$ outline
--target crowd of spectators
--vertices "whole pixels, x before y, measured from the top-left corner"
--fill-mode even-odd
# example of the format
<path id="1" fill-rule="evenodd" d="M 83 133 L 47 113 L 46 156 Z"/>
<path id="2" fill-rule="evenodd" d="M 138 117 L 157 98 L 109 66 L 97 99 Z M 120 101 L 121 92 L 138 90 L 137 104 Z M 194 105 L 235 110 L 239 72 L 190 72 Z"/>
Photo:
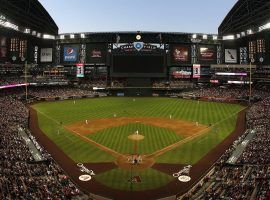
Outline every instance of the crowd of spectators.
<path id="1" fill-rule="evenodd" d="M 83 195 L 51 157 L 38 143 L 28 130 L 29 137 L 45 159 L 45 162 L 36 163 L 27 145 L 18 132 L 18 127 L 23 127 L 26 131 L 28 116 L 28 110 L 23 103 L 14 98 L 9 95 L 1 95 L 0 100 L 0 199 L 68 199 Z M 183 197 L 183 199 L 256 199 L 263 200 L 270 199 L 270 148 L 269 144 L 270 140 L 270 93 L 260 88 L 252 91 L 254 96 L 261 100 L 251 105 L 246 115 L 247 127 L 251 130 L 255 131 L 255 135 L 248 144 L 243 152 L 234 165 L 226 163 L 237 147 L 245 138 L 249 132 L 239 137 L 227 151 L 223 155 L 215 165 L 211 174 L 207 175 L 200 183 Z M 47 87 L 43 88 L 30 89 L 29 94 L 36 97 L 43 98 L 52 98 L 62 96 L 82 96 L 92 94 L 96 94 L 91 91 L 68 87 Z M 221 98 L 244 97 L 248 95 L 248 88 L 233 88 L 220 87 L 216 88 L 204 88 L 192 92 L 193 95 L 204 97 L 223 97 Z"/>
<path id="2" fill-rule="evenodd" d="M 255 131 L 255 136 L 246 148 L 239 160 L 238 159 L 237 163 L 242 164 L 250 164 L 259 165 L 270 164 L 270 145 L 269 147 L 270 141 L 270 98 L 264 98 L 263 100 L 253 105 L 249 110 L 246 117 L 247 119 L 247 123 L 248 127 Z"/>
<path id="3" fill-rule="evenodd" d="M 228 100 L 233 100 L 237 99 L 242 100 L 248 99 L 250 91 L 249 92 L 249 87 L 243 86 L 236 87 L 232 86 L 221 86 L 219 87 L 205 87 L 186 92 L 179 93 L 178 96 L 187 96 L 201 98 L 213 99 Z M 265 89 L 261 88 L 253 88 L 251 92 L 252 96 L 252 99 L 261 99 L 267 97 L 269 94 Z"/>
<path id="4" fill-rule="evenodd" d="M 270 199 L 270 149 L 269 145 L 270 139 L 270 92 L 257 91 L 256 94 L 261 101 L 253 104 L 249 109 L 246 114 L 247 127 L 255 133 L 254 137 L 249 142 L 240 156 L 236 160 L 235 164 L 231 164 L 227 162 L 236 148 L 250 132 L 248 131 L 234 142 L 231 148 L 226 151 L 216 164 L 210 173 L 185 195 L 180 199 L 254 199 L 263 200 Z"/>
<path id="5" fill-rule="evenodd" d="M 38 147 L 46 161 L 44 162 L 35 162 L 35 161 L 26 143 L 18 131 L 18 127 L 27 128 L 28 110 L 24 105 L 24 104 L 10 96 L 5 96 L 0 98 L 0 199 L 70 199 L 73 197 L 82 195 L 82 194 L 64 173 L 62 169 L 55 163 L 48 153 L 39 146 Z M 33 142 L 37 144 L 32 135 L 31 138 Z"/>
<path id="6" fill-rule="evenodd" d="M 174 79 L 174 80 L 167 81 L 165 80 L 157 80 L 153 81 L 152 87 L 155 88 L 161 88 L 166 89 L 164 88 L 171 89 L 180 89 L 191 88 L 195 87 L 194 83 L 190 82 L 191 81 L 186 81 Z"/>
<path id="7" fill-rule="evenodd" d="M 29 96 L 32 96 L 38 98 L 50 98 L 63 97 L 61 98 L 70 97 L 74 97 L 89 96 L 98 94 L 98 93 L 88 90 L 80 89 L 71 87 L 63 86 L 56 86 L 52 87 L 31 87 L 29 90 Z"/>
<path id="8" fill-rule="evenodd" d="M 9 85 L 20 84 L 25 83 L 25 79 L 23 77 L 17 76 L 0 76 L 0 86 L 5 86 Z"/>

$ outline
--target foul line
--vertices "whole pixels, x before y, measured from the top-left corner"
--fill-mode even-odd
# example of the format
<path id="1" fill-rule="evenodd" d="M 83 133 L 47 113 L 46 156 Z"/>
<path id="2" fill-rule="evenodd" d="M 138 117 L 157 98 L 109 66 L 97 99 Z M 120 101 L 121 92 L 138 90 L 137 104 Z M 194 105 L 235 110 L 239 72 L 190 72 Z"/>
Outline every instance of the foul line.
<path id="1" fill-rule="evenodd" d="M 83 140 L 88 142 L 92 144 L 98 148 L 104 151 L 109 153 L 113 156 L 117 158 L 120 156 L 124 156 L 123 155 L 111 149 L 96 142 L 84 136 L 73 130 L 68 128 L 65 126 L 63 126 L 64 128 L 78 136 L 83 139 Z M 38 110 L 36 111 L 40 113 L 49 119 L 53 121 L 60 126 L 61 126 L 61 123 L 56 120 L 53 118 L 42 112 Z M 66 138 L 70 140 L 74 143 L 75 142 L 63 134 Z"/>
<path id="2" fill-rule="evenodd" d="M 175 148 L 180 146 L 181 145 L 186 143 L 192 139 L 193 139 L 202 135 L 207 132 L 207 130 L 228 119 L 235 115 L 240 113 L 241 112 L 247 108 L 244 108 L 237 112 L 235 112 L 233 113 L 226 118 L 223 119 L 217 122 L 210 127 L 208 127 L 200 131 L 195 134 L 180 141 L 170 145 L 162 149 L 156 151 L 150 154 L 146 155 L 146 157 L 150 158 L 154 158 L 159 156 Z"/>
<path id="3" fill-rule="evenodd" d="M 144 156 L 146 157 L 149 158 L 154 158 L 159 156 L 177 147 L 190 141 L 190 140 L 200 136 L 206 133 L 209 129 L 239 113 L 246 109 L 246 107 L 238 111 L 233 113 L 226 118 L 223 119 L 217 122 L 210 127 L 208 127 L 200 131 L 195 134 L 180 141 L 170 145 L 162 149 L 156 151 L 150 154 Z M 110 154 L 114 157 L 117 158 L 124 155 L 115 151 L 92 140 L 69 128 L 65 126 L 62 126 L 67 130 L 73 133 L 84 140 L 92 144 L 98 148 Z M 46 114 L 42 112 L 37 110 L 37 111 L 49 119 L 50 119 L 55 122 L 59 125 L 61 125 L 59 122 Z"/>

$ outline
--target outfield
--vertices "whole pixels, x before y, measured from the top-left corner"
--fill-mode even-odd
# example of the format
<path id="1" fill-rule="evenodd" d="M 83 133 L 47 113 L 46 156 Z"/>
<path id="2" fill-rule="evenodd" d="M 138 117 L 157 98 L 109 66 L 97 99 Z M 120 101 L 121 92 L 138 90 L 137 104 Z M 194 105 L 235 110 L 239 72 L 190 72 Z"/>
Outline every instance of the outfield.
<path id="1" fill-rule="evenodd" d="M 144 140 L 138 143 L 137 152 L 140 154 L 152 154 L 168 146 L 179 143 L 176 147 L 154 157 L 156 163 L 176 164 L 195 164 L 202 158 L 212 149 L 225 139 L 234 129 L 236 123 L 237 115 L 245 107 L 235 104 L 231 104 L 212 102 L 203 102 L 171 98 L 159 98 L 143 97 L 134 99 L 126 97 L 121 98 L 111 97 L 106 98 L 101 98 L 60 101 L 39 103 L 32 106 L 38 112 L 38 122 L 41 129 L 58 147 L 76 163 L 102 163 L 115 162 L 118 154 L 134 154 L 134 143 L 128 139 L 128 136 L 137 130 L 144 135 Z M 91 123 L 99 120 L 108 119 L 112 122 L 117 119 L 123 118 L 134 119 L 151 117 L 160 121 L 160 119 L 187 122 L 194 127 L 197 121 L 204 131 L 187 140 L 188 136 L 172 128 L 167 128 L 147 123 L 136 121 L 108 128 L 100 129 L 95 132 L 91 131 Z M 134 186 L 132 190 L 146 190 L 153 189 L 164 186 L 173 179 L 171 175 L 162 172 L 152 168 L 139 171 L 135 171 L 136 175 L 142 178 L 142 183 Z M 130 190 L 130 186 L 127 182 L 129 171 L 115 167 L 115 169 L 99 174 L 94 178 L 99 182 L 109 187 L 124 190 Z M 79 123 L 84 124 L 86 119 L 89 121 L 89 125 L 84 127 L 85 133 L 77 135 L 73 133 L 67 127 Z M 87 139 L 99 144 L 117 153 L 114 155 L 99 148 L 91 143 Z"/>

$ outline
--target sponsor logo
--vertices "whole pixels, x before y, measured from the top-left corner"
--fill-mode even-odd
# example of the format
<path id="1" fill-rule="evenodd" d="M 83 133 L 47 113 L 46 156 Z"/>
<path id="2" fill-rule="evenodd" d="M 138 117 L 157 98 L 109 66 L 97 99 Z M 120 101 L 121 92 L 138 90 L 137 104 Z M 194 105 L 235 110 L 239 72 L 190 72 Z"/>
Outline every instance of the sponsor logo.
<path id="1" fill-rule="evenodd" d="M 184 175 L 182 175 L 178 177 L 178 180 L 181 182 L 189 182 L 191 179 L 191 177 Z"/>
<path id="2" fill-rule="evenodd" d="M 79 176 L 79 180 L 85 182 L 86 182 L 91 180 L 91 176 L 86 174 L 87 175 L 83 175 Z"/>
<path id="3" fill-rule="evenodd" d="M 133 183 L 141 183 L 142 181 L 141 177 L 139 176 L 134 176 L 128 180 L 128 182 Z"/>
<path id="4" fill-rule="evenodd" d="M 189 182 L 191 179 L 190 175 L 189 177 L 190 170 L 192 166 L 191 165 L 187 165 L 189 166 L 186 166 L 181 170 L 178 172 L 173 174 L 173 177 L 178 178 L 179 181 L 182 182 Z"/>
<path id="5" fill-rule="evenodd" d="M 77 165 L 82 173 L 83 172 L 84 172 L 90 175 L 90 176 L 94 176 L 96 174 L 92 171 L 94 170 L 90 170 L 83 165 L 82 163 L 78 163 Z"/>
<path id="6" fill-rule="evenodd" d="M 64 61 L 67 62 L 76 62 L 77 60 L 77 48 L 73 47 L 65 47 L 64 50 Z"/>

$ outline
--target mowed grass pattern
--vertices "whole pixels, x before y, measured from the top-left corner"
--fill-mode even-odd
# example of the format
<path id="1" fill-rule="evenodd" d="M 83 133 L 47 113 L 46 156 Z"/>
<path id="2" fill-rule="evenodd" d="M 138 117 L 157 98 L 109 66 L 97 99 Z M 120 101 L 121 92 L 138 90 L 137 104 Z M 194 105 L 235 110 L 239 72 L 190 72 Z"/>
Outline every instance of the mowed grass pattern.
<path id="1" fill-rule="evenodd" d="M 39 124 L 42 130 L 68 155 L 74 160 L 78 162 L 106 162 L 114 160 L 111 156 L 104 152 L 81 140 L 76 136 L 62 129 L 58 123 L 69 124 L 88 119 L 111 118 L 116 114 L 118 118 L 119 116 L 129 117 L 154 117 L 169 118 L 170 114 L 175 119 L 180 119 L 193 122 L 198 122 L 205 125 L 214 124 L 218 127 L 217 131 L 213 129 L 211 132 L 163 155 L 158 158 L 157 162 L 178 163 L 194 163 L 224 139 L 234 129 L 237 113 L 244 108 L 239 105 L 214 102 L 201 102 L 188 100 L 169 98 L 134 98 L 123 97 L 125 98 L 110 97 L 106 98 L 84 99 L 73 101 L 74 100 L 40 103 L 33 106 L 38 112 Z M 126 135 L 133 131 L 133 124 L 129 124 L 132 128 L 124 127 L 118 127 L 118 130 L 110 129 L 102 131 L 100 133 L 108 136 L 101 139 L 99 135 L 88 136 L 98 140 L 105 140 L 100 142 L 108 145 L 114 149 L 119 149 L 124 152 L 129 152 L 131 149 L 127 147 L 125 142 L 114 142 L 115 137 L 105 133 L 123 134 L 127 141 Z M 140 149 L 146 152 L 154 151 L 153 149 L 162 148 L 162 143 L 158 141 L 165 138 L 149 140 L 157 146 L 148 148 Z M 172 135 L 167 129 L 163 130 L 159 128 L 158 132 L 160 131 Z M 57 134 L 57 129 L 61 129 L 61 135 Z M 127 133 L 119 133 L 122 131 L 130 131 Z M 145 125 L 145 129 L 150 127 Z M 168 142 L 173 142 L 173 139 Z"/>
<path id="2" fill-rule="evenodd" d="M 120 153 L 125 154 L 131 154 L 135 153 L 134 145 L 134 141 L 128 139 L 128 136 L 135 133 L 136 130 L 139 130 L 139 134 L 143 135 L 144 139 L 138 142 L 137 150 L 136 152 L 140 154 L 148 154 L 170 145 L 179 141 L 184 137 L 177 135 L 171 130 L 143 124 L 139 123 L 130 123 L 123 126 L 106 129 L 90 135 L 88 137 L 92 139 L 98 143 L 108 147 Z"/>
<path id="3" fill-rule="evenodd" d="M 141 171 L 133 171 L 132 174 L 129 170 L 125 170 L 118 168 L 95 176 L 95 180 L 102 183 L 107 186 L 113 188 L 123 190 L 130 190 L 135 191 L 148 190 L 158 188 L 164 186 L 169 182 L 173 180 L 173 177 L 161 172 L 151 168 Z M 142 179 L 140 183 L 135 183 L 131 184 L 129 181 L 133 176 L 138 176 Z"/>

